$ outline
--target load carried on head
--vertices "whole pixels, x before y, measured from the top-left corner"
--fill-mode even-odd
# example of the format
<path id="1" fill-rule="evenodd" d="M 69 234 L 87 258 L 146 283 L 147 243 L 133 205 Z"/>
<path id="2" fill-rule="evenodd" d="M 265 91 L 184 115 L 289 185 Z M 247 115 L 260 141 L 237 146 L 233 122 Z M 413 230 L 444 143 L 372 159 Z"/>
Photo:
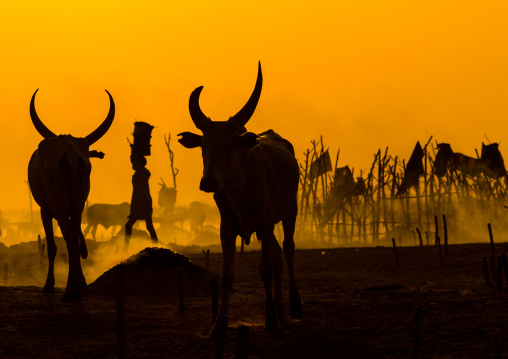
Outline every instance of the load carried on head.
<path id="1" fill-rule="evenodd" d="M 146 122 L 138 121 L 134 123 L 134 133 L 133 131 L 134 143 L 130 144 L 131 148 L 131 156 L 150 156 L 151 154 L 150 150 L 151 144 L 150 146 L 151 133 L 154 127 Z"/>

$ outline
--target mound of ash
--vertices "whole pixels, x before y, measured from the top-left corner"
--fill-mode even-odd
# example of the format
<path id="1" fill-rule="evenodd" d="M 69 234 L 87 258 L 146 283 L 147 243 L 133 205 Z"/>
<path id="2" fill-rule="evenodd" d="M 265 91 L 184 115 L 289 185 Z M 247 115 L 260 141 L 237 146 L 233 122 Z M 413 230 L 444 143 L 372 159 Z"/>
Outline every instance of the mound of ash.
<path id="1" fill-rule="evenodd" d="M 122 265 L 125 290 L 125 295 L 139 296 L 178 295 L 178 272 L 183 269 L 184 277 L 184 297 L 211 297 L 211 280 L 218 277 L 204 268 L 191 262 L 187 257 L 164 248 L 146 248 L 125 261 L 103 273 L 97 280 L 88 286 L 88 291 L 93 294 L 114 295 L 116 290 L 117 267 Z"/>

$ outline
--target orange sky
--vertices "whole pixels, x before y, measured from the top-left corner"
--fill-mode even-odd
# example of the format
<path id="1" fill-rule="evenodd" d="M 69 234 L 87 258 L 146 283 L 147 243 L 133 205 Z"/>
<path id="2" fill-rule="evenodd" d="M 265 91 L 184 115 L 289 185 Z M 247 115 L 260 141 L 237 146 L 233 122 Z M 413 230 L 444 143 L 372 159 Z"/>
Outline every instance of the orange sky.
<path id="1" fill-rule="evenodd" d="M 487 135 L 491 142 L 501 142 L 501 151 L 506 154 L 508 147 L 508 4 L 503 1 L 298 1 L 284 2 L 262 1 L 133 1 L 13 1 L 0 3 L 1 62 L 0 107 L 0 151 L 3 168 L 0 180 L 0 210 L 28 207 L 26 171 L 29 158 L 41 139 L 31 124 L 28 108 L 31 95 L 38 88 L 36 107 L 40 117 L 53 132 L 84 136 L 96 128 L 106 116 L 109 103 L 104 88 L 113 95 L 118 113 L 109 132 L 91 148 L 106 152 L 105 160 L 93 159 L 91 202 L 117 203 L 130 200 L 132 171 L 129 161 L 129 147 L 126 138 L 131 136 L 135 119 L 153 124 L 152 153 L 147 166 L 152 173 L 151 188 L 155 200 L 160 176 L 171 184 L 169 161 L 163 136 L 169 132 L 173 135 L 180 201 L 205 200 L 212 202 L 211 196 L 198 191 L 202 165 L 199 150 L 186 150 L 176 142 L 176 133 L 194 129 L 188 113 L 188 97 L 195 87 L 204 85 L 201 101 L 203 111 L 214 120 L 225 120 L 241 108 L 250 95 L 256 79 L 257 61 L 261 61 L 264 77 L 264 86 L 257 110 L 247 128 L 257 133 L 271 127 L 294 143 L 299 159 L 311 141 L 321 135 L 334 153 L 341 147 L 340 164 L 367 170 L 377 149 L 390 146 L 390 153 L 408 159 L 416 141 L 426 142 L 430 135 L 440 142 L 450 142 L 454 150 L 472 155 Z"/>

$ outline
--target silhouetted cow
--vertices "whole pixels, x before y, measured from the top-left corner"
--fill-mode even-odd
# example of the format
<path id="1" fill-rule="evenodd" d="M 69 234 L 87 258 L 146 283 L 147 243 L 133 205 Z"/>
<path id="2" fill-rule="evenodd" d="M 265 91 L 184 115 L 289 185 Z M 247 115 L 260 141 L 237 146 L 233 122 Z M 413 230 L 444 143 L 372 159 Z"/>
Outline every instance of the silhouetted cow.
<path id="1" fill-rule="evenodd" d="M 445 143 L 437 144 L 438 152 L 435 159 L 433 169 L 434 174 L 439 177 L 443 177 L 449 165 L 452 170 L 456 170 L 472 177 L 476 177 L 482 173 L 492 178 L 498 179 L 502 177 L 506 177 L 507 174 L 502 156 L 499 150 L 499 145 L 496 143 L 490 144 L 486 146 L 482 142 L 482 150 L 480 159 L 467 156 L 460 153 L 456 153 L 452 151 L 450 144 Z"/>
<path id="2" fill-rule="evenodd" d="M 80 256 L 85 259 L 88 254 L 85 240 L 80 226 L 82 213 L 90 190 L 91 156 L 103 158 L 103 154 L 95 151 L 89 151 L 89 146 L 101 138 L 108 130 L 114 118 L 115 108 L 113 99 L 107 90 L 110 101 L 110 109 L 108 115 L 102 124 L 94 131 L 84 138 L 77 138 L 70 135 L 56 135 L 47 128 L 38 117 L 35 109 L 34 101 L 37 90 L 32 97 L 30 105 L 30 113 L 33 124 L 37 130 L 45 139 L 40 142 L 37 150 L 33 153 L 28 166 L 28 178 L 31 191 L 35 200 L 41 208 L 41 216 L 47 240 L 47 248 L 49 261 L 48 274 L 43 292 L 54 292 L 55 279 L 54 274 L 54 261 L 57 250 L 54 239 L 52 223 L 53 217 L 57 220 L 67 246 L 69 262 L 68 282 L 62 300 L 67 301 L 79 300 L 81 297 L 80 288 L 86 288 L 86 282 L 81 267 Z"/>
<path id="3" fill-rule="evenodd" d="M 204 208 L 200 202 L 194 201 L 189 204 L 189 208 L 187 211 L 187 217 L 192 232 L 197 233 L 201 231 L 203 227 L 204 222 L 206 218 L 206 214 Z"/>
<path id="4" fill-rule="evenodd" d="M 293 268 L 294 252 L 294 234 L 297 211 L 297 192 L 299 180 L 299 169 L 291 143 L 281 137 L 272 130 L 267 131 L 259 135 L 246 131 L 245 125 L 253 114 L 260 96 L 262 85 L 261 65 L 259 64 L 256 86 L 248 102 L 238 113 L 227 121 L 215 122 L 206 117 L 200 109 L 199 98 L 203 87 L 196 88 L 190 96 L 189 107 L 191 117 L 196 127 L 202 131 L 203 136 L 187 132 L 181 133 L 179 143 L 188 148 L 201 147 L 204 169 L 200 185 L 202 191 L 214 193 L 214 199 L 219 209 L 221 217 L 220 233 L 223 255 L 222 286 L 223 290 L 220 311 L 210 335 L 215 335 L 222 315 L 227 313 L 234 277 L 234 257 L 236 249 L 236 239 L 238 235 L 249 245 L 252 232 L 256 232 L 257 236 L 261 241 L 262 253 L 259 269 L 266 290 L 266 329 L 275 329 L 283 319 L 283 309 L 281 295 L 281 284 L 282 266 L 281 249 L 273 233 L 275 223 L 282 221 L 284 232 L 283 248 L 289 271 L 290 287 L 289 296 L 291 317 L 298 318 L 302 316 L 302 304 L 296 285 Z M 272 276 L 275 283 L 275 303 L 271 289 Z"/>
<path id="5" fill-rule="evenodd" d="M 159 191 L 158 199 L 158 203 L 160 207 L 164 208 L 163 216 L 165 217 L 173 214 L 176 202 L 177 192 L 174 187 L 167 187 L 163 179 L 161 177 L 161 183 L 159 184 L 161 187 Z"/>
<path id="6" fill-rule="evenodd" d="M 126 202 L 119 204 L 105 204 L 97 203 L 92 205 L 87 208 L 87 225 L 84 231 L 85 238 L 90 230 L 93 239 L 96 240 L 96 232 L 99 225 L 101 225 L 107 230 L 111 226 L 123 226 L 125 223 L 130 212 L 130 203 Z"/>

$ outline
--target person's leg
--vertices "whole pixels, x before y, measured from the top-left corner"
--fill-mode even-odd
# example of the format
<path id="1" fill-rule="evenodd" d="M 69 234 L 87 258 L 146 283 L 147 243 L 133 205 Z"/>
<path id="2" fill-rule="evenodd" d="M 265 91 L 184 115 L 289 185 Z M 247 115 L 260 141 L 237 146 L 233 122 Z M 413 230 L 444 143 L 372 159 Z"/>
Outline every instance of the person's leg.
<path id="1" fill-rule="evenodd" d="M 150 234 L 151 238 L 153 242 L 158 242 L 157 234 L 156 233 L 153 224 L 152 218 L 151 216 L 145 219 L 146 225 L 146 227 Z"/>
<path id="2" fill-rule="evenodd" d="M 132 228 L 133 226 L 136 221 L 135 219 L 129 218 L 126 224 L 125 225 L 125 235 L 124 252 L 128 250 L 128 248 L 132 232 Z"/>

